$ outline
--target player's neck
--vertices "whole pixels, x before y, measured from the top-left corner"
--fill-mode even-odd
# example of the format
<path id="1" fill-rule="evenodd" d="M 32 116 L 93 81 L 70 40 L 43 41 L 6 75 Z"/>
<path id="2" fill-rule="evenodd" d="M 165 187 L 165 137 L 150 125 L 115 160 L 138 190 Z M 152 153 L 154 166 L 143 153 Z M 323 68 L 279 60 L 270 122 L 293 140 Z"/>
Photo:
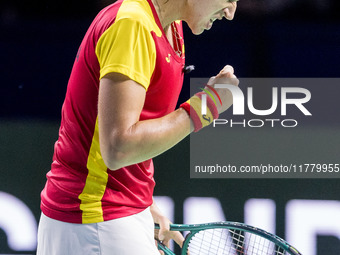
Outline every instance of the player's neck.
<path id="1" fill-rule="evenodd" d="M 159 18 L 162 26 L 165 32 L 168 30 L 172 22 L 176 21 L 181 19 L 181 15 L 179 11 L 180 9 L 179 2 L 183 2 L 184 1 L 170 0 L 151 0 L 155 8 Z"/>

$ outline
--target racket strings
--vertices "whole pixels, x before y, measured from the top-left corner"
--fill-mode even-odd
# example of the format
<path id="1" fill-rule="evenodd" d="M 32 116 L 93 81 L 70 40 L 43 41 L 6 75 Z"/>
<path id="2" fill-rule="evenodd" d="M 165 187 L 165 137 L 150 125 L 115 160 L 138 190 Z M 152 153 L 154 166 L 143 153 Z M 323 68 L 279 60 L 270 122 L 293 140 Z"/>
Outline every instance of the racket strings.
<path id="1" fill-rule="evenodd" d="M 238 230 L 230 229 L 220 228 L 218 229 L 211 229 L 203 230 L 195 234 L 191 239 L 189 245 L 189 249 L 190 255 L 289 255 L 285 250 L 269 240 L 258 235 Z"/>

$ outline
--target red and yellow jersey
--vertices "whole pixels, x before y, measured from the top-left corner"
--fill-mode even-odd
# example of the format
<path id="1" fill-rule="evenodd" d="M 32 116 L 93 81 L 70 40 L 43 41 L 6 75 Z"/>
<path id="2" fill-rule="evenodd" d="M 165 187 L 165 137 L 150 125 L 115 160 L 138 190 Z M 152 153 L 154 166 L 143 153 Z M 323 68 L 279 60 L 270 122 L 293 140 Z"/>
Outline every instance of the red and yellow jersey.
<path id="1" fill-rule="evenodd" d="M 154 172 L 152 159 L 114 171 L 109 170 L 104 163 L 100 152 L 97 116 L 97 110 L 99 83 L 100 79 L 109 73 L 114 72 L 122 73 L 143 86 L 146 90 L 145 104 L 141 113 L 140 120 L 159 118 L 175 110 L 180 91 L 183 83 L 184 49 L 182 26 L 181 22 L 174 22 L 171 26 L 175 48 L 172 48 L 166 37 L 151 0 L 120 0 L 101 11 L 94 20 L 87 32 L 78 51 L 69 81 L 66 95 L 62 110 L 62 117 L 58 140 L 55 144 L 53 162 L 50 170 L 47 175 L 47 183 L 41 195 L 42 200 L 41 205 L 42 212 L 48 217 L 65 222 L 78 223 L 95 223 L 131 215 L 140 212 L 152 204 L 152 196 L 155 183 L 153 177 Z"/>

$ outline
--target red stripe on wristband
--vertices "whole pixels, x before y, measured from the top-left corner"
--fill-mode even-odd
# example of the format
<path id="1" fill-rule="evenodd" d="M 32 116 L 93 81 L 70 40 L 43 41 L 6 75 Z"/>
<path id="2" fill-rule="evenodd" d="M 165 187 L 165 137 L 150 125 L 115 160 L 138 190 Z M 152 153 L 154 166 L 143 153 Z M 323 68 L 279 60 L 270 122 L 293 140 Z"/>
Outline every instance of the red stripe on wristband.
<path id="1" fill-rule="evenodd" d="M 207 105 L 210 110 L 212 114 L 214 119 L 217 119 L 219 116 L 219 114 L 216 106 L 212 99 L 209 97 L 207 97 Z"/>
<path id="2" fill-rule="evenodd" d="M 194 125 L 194 132 L 198 132 L 201 128 L 202 130 L 202 123 L 197 113 L 194 109 L 195 108 L 191 107 L 189 103 L 187 102 L 184 103 L 179 106 L 181 107 L 187 112 L 191 119 Z"/>

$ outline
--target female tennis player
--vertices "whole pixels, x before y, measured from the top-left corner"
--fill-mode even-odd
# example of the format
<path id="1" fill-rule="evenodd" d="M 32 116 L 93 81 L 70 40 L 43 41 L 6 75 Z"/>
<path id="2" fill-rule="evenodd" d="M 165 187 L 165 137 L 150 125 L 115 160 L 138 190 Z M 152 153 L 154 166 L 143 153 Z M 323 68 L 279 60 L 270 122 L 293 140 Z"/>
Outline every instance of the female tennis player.
<path id="1" fill-rule="evenodd" d="M 238 81 L 231 66 L 227 66 L 215 77 L 209 81 L 211 91 L 220 95 L 223 104 L 216 104 L 207 96 L 207 112 L 203 119 L 200 109 L 202 95 L 198 93 L 176 110 L 175 108 L 183 82 L 184 52 L 182 21 L 186 21 L 194 34 L 199 34 L 210 28 L 216 19 L 233 19 L 237 3 L 226 0 L 120 0 L 105 8 L 99 13 L 90 26 L 79 48 L 70 77 L 63 107 L 58 139 L 55 145 L 51 169 L 47 174 L 46 186 L 41 194 L 41 206 L 42 214 L 39 225 L 37 254 L 42 255 L 129 254 L 159 254 L 154 242 L 154 222 L 159 223 L 161 228 L 157 238 L 167 244 L 170 239 L 174 239 L 181 246 L 184 237 L 178 232 L 169 232 L 169 221 L 159 210 L 153 202 L 154 172 L 152 158 L 166 151 L 192 132 L 197 131 L 211 123 L 218 115 L 232 104 L 232 98 L 226 91 L 212 88 L 215 83 L 229 82 L 237 86 Z"/>

